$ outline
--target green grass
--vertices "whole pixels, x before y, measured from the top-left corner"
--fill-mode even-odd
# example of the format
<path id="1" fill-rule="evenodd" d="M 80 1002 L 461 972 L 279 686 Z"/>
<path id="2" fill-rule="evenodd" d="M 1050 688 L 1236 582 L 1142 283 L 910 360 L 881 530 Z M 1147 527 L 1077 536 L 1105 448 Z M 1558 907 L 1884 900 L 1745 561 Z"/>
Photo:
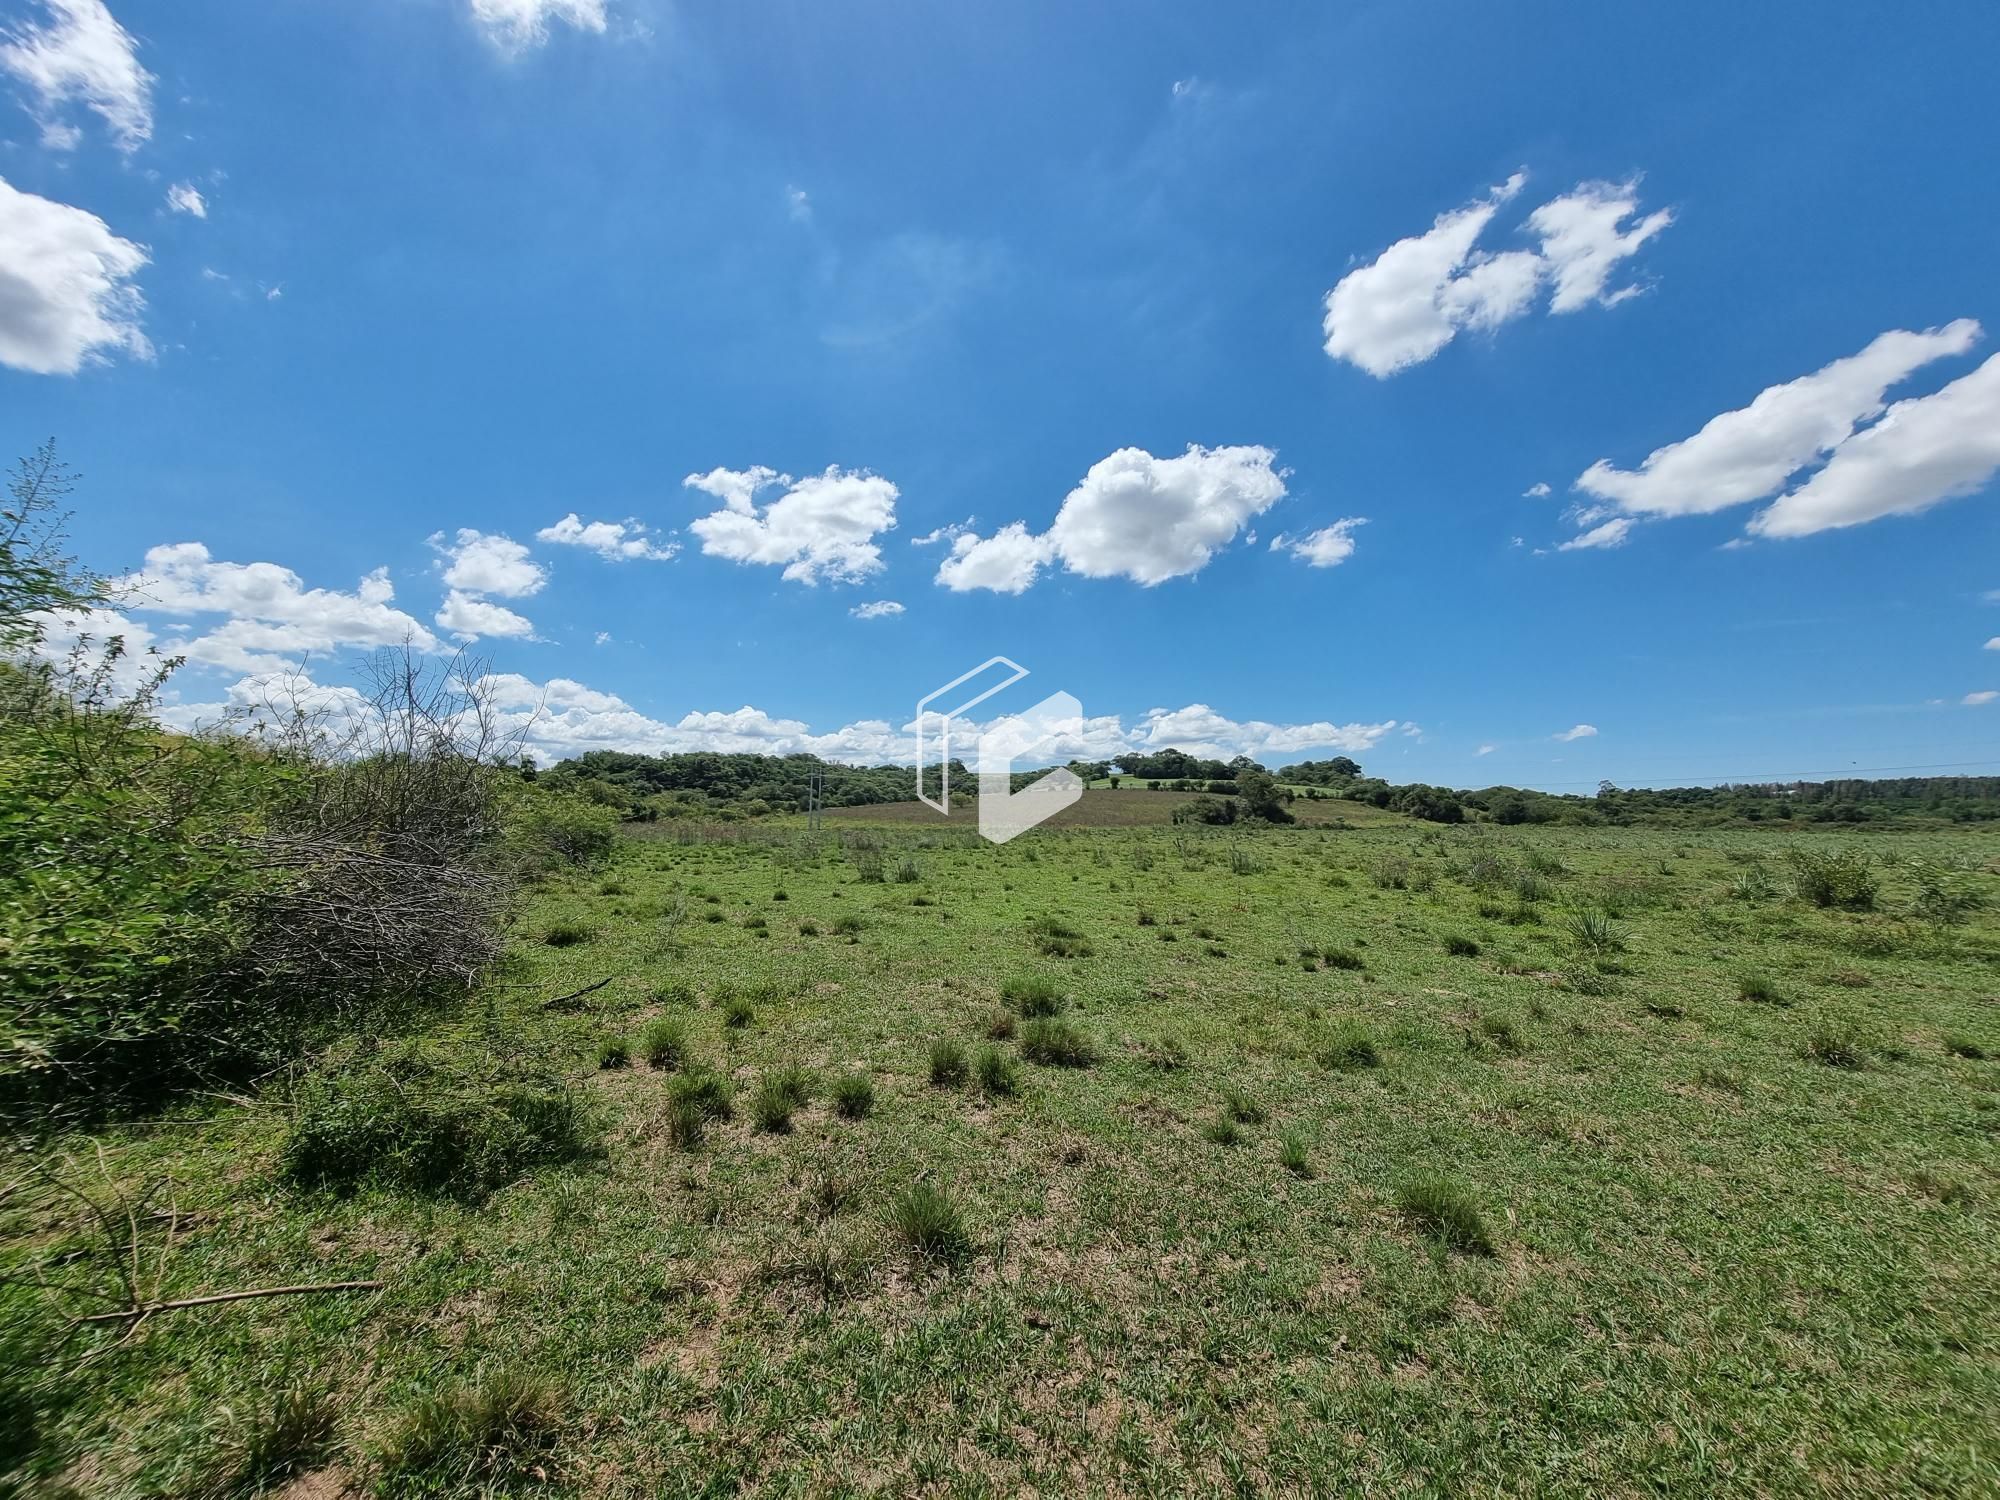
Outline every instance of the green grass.
<path id="1" fill-rule="evenodd" d="M 998 848 L 951 823 L 843 817 L 821 831 L 736 823 L 708 837 L 630 839 L 609 870 L 556 876 L 526 893 L 507 962 L 474 995 L 140 1119 L 81 1129 L 47 1153 L 65 1181 L 115 1208 L 158 1186 L 136 1223 L 147 1299 L 368 1278 L 380 1292 L 269 1298 L 158 1314 L 135 1332 L 66 1329 L 31 1277 L 75 1281 L 74 1312 L 121 1294 L 75 1197 L 29 1181 L 0 1200 L 1 1285 L 0 1402 L 36 1410 L 35 1494 L 196 1496 L 205 1483 L 308 1494 L 634 1496 L 822 1492 L 837 1475 L 891 1494 L 1274 1493 L 1933 1495 L 2000 1491 L 2000 1078 L 1992 1006 L 2000 980 L 2000 834 L 1422 827 L 1391 816 L 1249 834 L 1145 825 L 1039 830 Z M 1795 880 L 1790 847 L 1868 851 L 1869 904 Z M 1915 861 L 1951 862 L 1987 900 L 1950 925 L 1922 920 Z M 955 1047 L 963 1072 L 931 1088 L 932 1044 Z M 852 836 L 871 838 L 884 879 L 858 880 Z M 86 1364 L 47 1374 L 37 1329 Z M 599 1069 L 601 1041 L 623 1036 L 634 1066 Z M 1753 861 L 1774 873 L 1753 900 L 1733 890 Z M 670 909 L 721 916 L 660 938 Z M 679 1041 L 661 1067 L 646 1044 L 661 1021 Z M 541 1005 L 610 977 L 574 1012 Z M 308 1377 L 314 1394 L 287 1416 L 280 1395 Z M 1532 890 L 1540 920 L 1510 920 Z"/>

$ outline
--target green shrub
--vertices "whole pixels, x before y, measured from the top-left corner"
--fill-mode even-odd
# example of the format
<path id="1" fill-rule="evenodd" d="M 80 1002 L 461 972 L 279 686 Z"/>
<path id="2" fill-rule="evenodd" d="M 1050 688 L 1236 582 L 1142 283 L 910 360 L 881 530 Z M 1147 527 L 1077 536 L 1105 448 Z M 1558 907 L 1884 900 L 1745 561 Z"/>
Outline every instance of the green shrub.
<path id="1" fill-rule="evenodd" d="M 931 1045 L 929 1056 L 929 1080 L 934 1087 L 952 1087 L 964 1082 L 968 1074 L 968 1063 L 964 1047 L 954 1039 L 940 1038 Z"/>
<path id="2" fill-rule="evenodd" d="M 553 1447 L 559 1423 L 559 1408 L 554 1386 L 539 1377 L 509 1366 L 481 1373 L 473 1384 L 448 1393 L 423 1396 L 407 1413 L 380 1455 L 380 1469 L 395 1493 L 407 1493 L 412 1482 L 428 1479 L 485 1493 L 498 1484 L 511 1487 L 534 1457 Z"/>
<path id="3" fill-rule="evenodd" d="M 836 935 L 856 936 L 864 929 L 863 917 L 854 913 L 845 913 L 832 923 L 832 930 Z"/>
<path id="4" fill-rule="evenodd" d="M 874 1108 L 876 1093 L 874 1084 L 868 1072 L 855 1071 L 843 1074 L 836 1078 L 831 1089 L 831 1096 L 835 1110 L 844 1119 L 861 1119 L 870 1114 Z"/>
<path id="5" fill-rule="evenodd" d="M 1623 936 L 1609 912 L 1599 907 L 1582 907 L 1564 914 L 1560 924 L 1575 946 L 1581 951 L 1595 953 L 1608 953 L 1622 951 L 1625 945 Z"/>
<path id="6" fill-rule="evenodd" d="M 1359 971 L 1365 969 L 1365 960 L 1350 948 L 1329 945 L 1320 947 L 1317 951 L 1317 958 L 1326 968 L 1347 971 Z"/>
<path id="7" fill-rule="evenodd" d="M 895 882 L 907 884 L 918 882 L 921 878 L 921 872 L 914 860 L 905 857 L 899 864 L 895 873 Z"/>
<path id="8" fill-rule="evenodd" d="M 370 1184 L 477 1201 L 538 1165 L 577 1159 L 595 1150 L 599 1132 L 581 1095 L 562 1081 L 489 1081 L 456 1075 L 414 1053 L 385 1063 L 311 1078 L 296 1097 L 294 1121 L 281 1149 L 281 1172 L 302 1187 L 349 1192 Z"/>
<path id="9" fill-rule="evenodd" d="M 971 1253 L 972 1241 L 957 1207 L 945 1190 L 927 1181 L 919 1181 L 895 1198 L 890 1205 L 888 1216 L 890 1226 L 919 1257 L 951 1265 L 961 1264 Z"/>
<path id="10" fill-rule="evenodd" d="M 1786 852 L 1791 867 L 1793 891 L 1798 898 L 1817 907 L 1850 910 L 1873 910 L 1879 890 L 1872 869 L 1872 856 L 1862 851 L 1794 848 Z"/>
<path id="11" fill-rule="evenodd" d="M 1096 1060 L 1096 1050 L 1089 1038 L 1067 1020 L 1057 1017 L 1038 1017 L 1023 1023 L 1019 1045 L 1022 1056 L 1033 1062 L 1052 1066 L 1089 1067 Z"/>
<path id="12" fill-rule="evenodd" d="M 989 1015 L 985 1031 L 986 1036 L 991 1040 L 999 1041 L 1012 1039 L 1015 1035 L 1017 1023 L 1014 1013 L 1006 1009 L 996 1008 Z"/>
<path id="13" fill-rule="evenodd" d="M 1428 1177 L 1408 1182 L 1397 1191 L 1397 1203 L 1401 1212 L 1422 1232 L 1452 1249 L 1479 1255 L 1492 1255 L 1493 1247 L 1482 1217 L 1472 1196 L 1461 1186 L 1442 1178 Z"/>
<path id="14" fill-rule="evenodd" d="M 688 1052 L 685 1026 L 678 1018 L 662 1016 L 649 1021 L 640 1031 L 637 1042 L 639 1054 L 650 1067 L 662 1070 L 674 1070 L 685 1061 Z"/>
<path id="15" fill-rule="evenodd" d="M 507 843 L 515 858 L 529 869 L 583 868 L 607 860 L 616 845 L 618 816 L 613 809 L 551 787 L 521 785 L 509 812 Z"/>

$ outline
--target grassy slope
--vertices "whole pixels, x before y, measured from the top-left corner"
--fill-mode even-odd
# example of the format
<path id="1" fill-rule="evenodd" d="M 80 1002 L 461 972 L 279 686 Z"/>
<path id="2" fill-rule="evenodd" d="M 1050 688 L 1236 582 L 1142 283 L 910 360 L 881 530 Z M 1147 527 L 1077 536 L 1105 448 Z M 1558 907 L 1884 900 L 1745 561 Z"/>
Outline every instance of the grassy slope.
<path id="1" fill-rule="evenodd" d="M 365 1474 L 370 1447 L 416 1397 L 504 1362 L 548 1371 L 564 1390 L 564 1430 L 539 1491 L 601 1496 L 761 1493 L 1211 1493 L 1231 1487 L 1537 1493 L 1991 1493 L 2000 1483 L 2000 1360 L 1992 1313 L 2000 1294 L 2000 1064 L 1948 1056 L 1940 1037 L 1963 1032 L 2000 1051 L 1991 913 L 1942 947 L 1894 921 L 1728 897 L 1740 859 L 1783 849 L 1773 836 L 1525 832 L 1425 836 L 1393 829 L 1265 834 L 1243 842 L 1263 868 L 1233 874 L 1229 838 L 1137 830 L 1035 834 L 995 850 L 955 832 L 885 834 L 887 868 L 913 857 L 920 881 L 863 885 L 835 835 L 628 848 L 613 875 L 543 889 L 525 913 L 517 963 L 442 1033 L 464 1048 L 559 1059 L 600 1095 L 611 1128 L 601 1163 L 538 1173 L 475 1211 L 392 1194 L 315 1201 L 275 1182 L 282 1110 L 218 1106 L 208 1123 L 107 1133 L 107 1162 L 122 1181 L 171 1168 L 186 1228 L 164 1292 L 379 1275 L 381 1297 L 281 1300 L 171 1315 L 97 1370 L 63 1428 L 85 1494 L 171 1493 L 216 1470 L 262 1388 L 308 1370 L 343 1393 L 338 1473 Z M 749 1085 L 784 1062 L 871 1069 L 880 1094 L 872 1119 L 846 1123 L 815 1101 L 786 1136 L 755 1134 L 742 1110 L 689 1156 L 662 1129 L 664 1074 L 591 1071 L 590 1042 L 657 1014 L 656 987 L 679 978 L 697 1048 Z M 1054 974 L 1105 1055 L 1088 1071 L 1027 1067 L 1015 1100 L 926 1083 L 932 1039 L 980 1040 L 1004 975 Z M 885 1202 L 921 1173 L 951 1187 L 979 1247 L 957 1273 L 913 1266 L 881 1224 Z M 1566 865 L 1536 923 L 1489 921 L 1450 867 L 1483 850 L 1514 859 L 1536 849 Z M 1432 1171 L 1464 1183 L 1486 1214 L 1496 1255 L 1445 1253 L 1394 1209 L 1398 1186 Z M 1558 901 L 1610 897 L 1627 944 L 1597 997 L 1550 981 L 1572 959 Z M 1336 1073 L 1314 1061 L 1318 1041 L 1345 1018 L 1373 1030 L 1383 1066 Z M 1270 1116 L 1227 1147 L 1204 1136 L 1228 1086 L 1250 1093 Z M 1812 1034 L 1853 1027 L 1868 1066 L 1842 1072 L 1800 1055 Z M 1871 839 L 1867 847 L 1997 857 L 2000 842 L 1975 836 Z M 1088 934 L 1090 957 L 1041 955 L 1028 924 L 1052 914 Z M 550 1013 L 538 1001 L 609 975 L 591 1014 Z M 1303 967 L 1301 945 L 1355 945 L 1364 971 Z M 1403 856 L 1430 891 L 1378 888 L 1370 870 Z M 596 941 L 554 950 L 536 936 L 564 918 L 594 925 Z M 1309 1142 L 1310 1176 L 1284 1171 L 1277 1142 L 1290 1129 Z M 723 1028 L 717 997 L 754 991 L 750 1027 Z M 689 897 L 678 955 L 659 943 L 674 892 Z M 1738 1000 L 1742 973 L 1768 976 L 1787 1005 Z M 847 912 L 865 923 L 853 943 L 826 930 Z M 1447 956 L 1445 934 L 1475 938 L 1477 957 Z M 1150 1065 L 1171 1037 L 1187 1066 Z"/>

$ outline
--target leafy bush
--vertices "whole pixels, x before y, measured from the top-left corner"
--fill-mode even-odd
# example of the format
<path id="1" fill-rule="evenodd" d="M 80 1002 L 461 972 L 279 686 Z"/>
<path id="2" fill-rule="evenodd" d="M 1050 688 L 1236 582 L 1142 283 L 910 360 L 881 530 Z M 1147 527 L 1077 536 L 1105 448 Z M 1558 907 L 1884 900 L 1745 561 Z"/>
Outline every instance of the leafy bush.
<path id="1" fill-rule="evenodd" d="M 619 820 L 616 811 L 584 797 L 537 784 L 518 783 L 510 804 L 506 844 L 510 853 L 528 871 L 591 867 L 606 862 L 615 848 Z"/>
<path id="2" fill-rule="evenodd" d="M 598 1127 L 580 1094 L 560 1080 L 506 1081 L 466 1077 L 414 1052 L 388 1061 L 315 1077 L 305 1084 L 296 1098 L 294 1120 L 281 1150 L 281 1172 L 300 1187 L 350 1192 L 369 1184 L 476 1202 L 538 1165 L 577 1159 L 597 1149 Z"/>
<path id="3" fill-rule="evenodd" d="M 1879 890 L 1872 868 L 1872 856 L 1860 851 L 1794 848 L 1787 851 L 1787 859 L 1791 866 L 1793 891 L 1799 898 L 1817 907 L 1850 910 L 1873 910 Z"/>
<path id="4" fill-rule="evenodd" d="M 1240 807 L 1234 799 L 1202 795 L 1198 795 L 1174 807 L 1171 820 L 1176 825 L 1195 824 L 1226 826 L 1236 823 Z"/>

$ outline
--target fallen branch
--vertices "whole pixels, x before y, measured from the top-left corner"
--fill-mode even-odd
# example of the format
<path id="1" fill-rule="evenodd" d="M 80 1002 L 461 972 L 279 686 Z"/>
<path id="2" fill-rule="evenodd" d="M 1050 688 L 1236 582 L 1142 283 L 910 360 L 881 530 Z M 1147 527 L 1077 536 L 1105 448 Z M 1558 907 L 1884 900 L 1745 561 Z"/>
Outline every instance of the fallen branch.
<path id="1" fill-rule="evenodd" d="M 105 1323 L 147 1318 L 156 1313 L 194 1307 L 269 1297 L 371 1290 L 380 1290 L 385 1284 L 378 1280 L 358 1280 L 344 1282 L 287 1286 L 242 1290 L 134 1306 L 112 1312 L 85 1316 L 73 1320 L 79 1324 Z"/>
<path id="2" fill-rule="evenodd" d="M 557 1009 L 576 1001 L 608 985 L 614 976 L 607 977 L 574 992 L 544 1002 L 542 1008 L 549 1010 Z"/>

